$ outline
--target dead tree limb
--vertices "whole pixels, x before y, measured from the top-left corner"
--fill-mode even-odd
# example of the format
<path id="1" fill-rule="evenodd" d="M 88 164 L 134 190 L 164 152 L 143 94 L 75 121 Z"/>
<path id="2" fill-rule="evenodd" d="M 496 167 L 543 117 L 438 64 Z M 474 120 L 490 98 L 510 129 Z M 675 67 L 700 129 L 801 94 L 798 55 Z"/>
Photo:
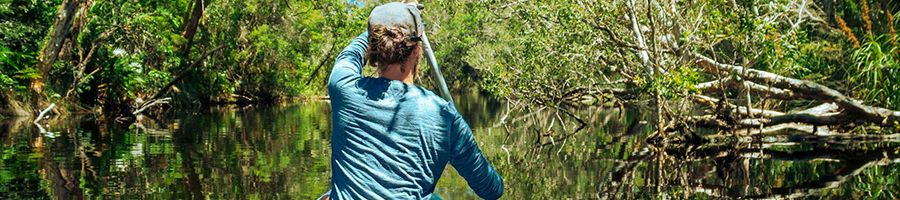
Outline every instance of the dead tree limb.
<path id="1" fill-rule="evenodd" d="M 784 113 L 776 111 L 752 108 L 748 109 L 747 107 L 743 106 L 739 106 L 729 103 L 721 102 L 723 103 L 718 102 L 721 101 L 714 98 L 702 95 L 694 95 L 693 101 L 697 103 L 703 104 L 715 108 L 721 105 L 725 107 L 720 109 L 727 109 L 742 116 L 751 116 L 773 117 L 777 116 L 784 115 Z"/>
<path id="2" fill-rule="evenodd" d="M 850 116 L 863 121 L 885 126 L 893 125 L 895 123 L 900 123 L 900 112 L 878 107 L 864 105 L 857 100 L 850 98 L 835 90 L 814 82 L 790 78 L 764 71 L 746 68 L 741 66 L 719 63 L 712 59 L 698 54 L 692 54 L 691 57 L 697 59 L 697 63 L 700 68 L 710 73 L 722 75 L 727 75 L 731 73 L 744 79 L 773 86 L 790 90 L 798 94 L 807 99 L 816 100 L 828 103 L 834 103 Z M 811 118 L 793 116 L 797 120 Z M 846 120 L 829 121 L 833 123 L 845 122 Z M 818 119 L 829 119 L 827 117 Z"/>
<path id="3" fill-rule="evenodd" d="M 835 104 L 833 103 L 825 103 L 820 105 L 798 112 L 801 113 L 818 114 L 822 114 L 831 112 L 835 111 L 840 108 Z"/>
<path id="4" fill-rule="evenodd" d="M 730 76 L 725 78 L 698 84 L 693 88 L 705 92 L 719 92 L 728 88 L 738 88 L 746 90 L 753 94 L 759 95 L 760 97 L 788 100 L 802 98 L 801 95 L 797 94 L 790 90 L 774 87 L 758 84 L 750 81 L 738 80 L 734 77 Z"/>
<path id="5" fill-rule="evenodd" d="M 160 99 L 155 99 L 148 102 L 143 105 L 137 110 L 133 112 L 132 111 L 132 115 L 137 115 L 154 106 L 160 105 L 167 104 L 170 102 L 171 98 L 164 98 Z"/>
<path id="6" fill-rule="evenodd" d="M 815 125 L 830 125 L 837 124 L 843 121 L 848 117 L 846 113 L 811 114 L 807 113 L 792 113 L 765 118 L 747 119 L 739 120 L 738 124 L 742 126 L 770 126 L 788 123 L 801 123 Z"/>
<path id="7" fill-rule="evenodd" d="M 729 76 L 725 78 L 719 79 L 712 81 L 700 83 L 695 85 L 694 88 L 701 91 L 719 91 L 723 89 L 724 87 L 730 85 L 734 80 L 732 79 L 734 78 Z"/>
<path id="8" fill-rule="evenodd" d="M 38 124 L 38 122 L 44 118 L 46 114 L 50 112 L 50 111 L 56 107 L 56 105 L 55 103 L 51 103 L 48 107 L 41 111 L 34 121 L 33 122 L 33 123 Z"/>
<path id="9" fill-rule="evenodd" d="M 637 20 L 634 9 L 635 5 L 633 0 L 628 1 L 629 8 L 627 9 L 632 26 L 632 29 L 635 35 L 635 39 L 637 40 L 638 46 L 641 49 L 638 52 L 639 57 L 648 74 L 652 76 L 655 72 L 655 69 L 652 64 L 649 57 L 649 52 L 646 50 L 647 46 L 642 33 L 640 29 L 640 25 Z"/>
<path id="10" fill-rule="evenodd" d="M 782 134 L 786 132 L 793 133 L 800 133 L 808 135 L 832 135 L 836 134 L 834 131 L 826 127 L 797 123 L 785 123 L 783 124 L 773 125 L 760 128 L 761 127 L 750 127 L 742 128 L 734 130 L 734 132 L 741 133 L 750 133 L 750 135 L 773 135 Z"/>
<path id="11" fill-rule="evenodd" d="M 754 94 L 757 94 L 763 97 L 781 99 L 796 99 L 800 97 L 800 95 L 796 94 L 792 91 L 774 87 L 767 86 L 748 81 L 741 81 L 737 85 L 749 91 Z"/>

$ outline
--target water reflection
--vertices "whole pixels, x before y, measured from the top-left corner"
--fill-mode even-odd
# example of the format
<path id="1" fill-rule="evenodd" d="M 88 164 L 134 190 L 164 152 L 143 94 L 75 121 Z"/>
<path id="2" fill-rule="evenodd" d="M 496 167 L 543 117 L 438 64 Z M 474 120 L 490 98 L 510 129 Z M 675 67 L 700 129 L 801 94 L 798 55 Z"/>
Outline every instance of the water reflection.
<path id="1" fill-rule="evenodd" d="M 645 121 L 653 115 L 636 108 L 587 108 L 571 111 L 526 107 L 493 100 L 476 95 L 457 96 L 458 108 L 473 128 L 480 146 L 504 177 L 507 199 L 544 199 L 563 198 L 584 199 L 611 198 L 615 199 L 712 197 L 787 198 L 797 197 L 876 198 L 895 199 L 900 191 L 897 142 L 844 139 L 798 144 L 791 138 L 776 140 L 764 138 L 700 146 L 652 144 L 646 140 L 653 132 L 653 126 Z M 60 199 L 107 198 L 141 199 L 313 199 L 328 189 L 330 170 L 330 110 L 327 102 L 307 102 L 284 107 L 216 108 L 177 113 L 162 119 L 140 119 L 140 123 L 126 127 L 88 117 L 48 120 L 47 128 L 59 136 L 53 138 L 42 135 L 26 118 L 0 121 L 0 199 L 55 198 Z M 443 197 L 451 199 L 477 199 L 461 177 L 448 167 L 436 190 Z"/>
<path id="2" fill-rule="evenodd" d="M 58 138 L 46 138 L 37 133 L 34 127 L 19 121 L 8 121 L 3 125 L 4 133 L 0 166 L 0 199 L 40 198 L 79 199 L 90 197 L 137 199 L 155 198 L 170 199 L 269 199 L 286 197 L 312 199 L 315 193 L 323 192 L 329 179 L 328 143 L 330 124 L 325 118 L 329 116 L 327 104 L 321 102 L 282 108 L 259 108 L 252 111 L 236 111 L 232 109 L 212 109 L 183 114 L 160 125 L 145 122 L 141 126 L 123 127 L 103 124 L 89 118 L 69 121 L 55 120 L 48 125 L 54 131 L 61 132 Z"/>

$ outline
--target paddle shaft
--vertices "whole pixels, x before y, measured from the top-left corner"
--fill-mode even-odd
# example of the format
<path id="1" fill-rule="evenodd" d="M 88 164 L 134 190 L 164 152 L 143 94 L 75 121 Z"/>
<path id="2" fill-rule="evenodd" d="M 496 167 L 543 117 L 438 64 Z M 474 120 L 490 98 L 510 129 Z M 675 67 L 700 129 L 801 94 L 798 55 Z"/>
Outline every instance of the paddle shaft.
<path id="1" fill-rule="evenodd" d="M 424 55 L 426 59 L 427 64 L 431 67 L 431 71 L 436 84 L 437 89 L 439 92 L 440 96 L 449 102 L 453 104 L 452 96 L 451 96 L 445 80 L 439 67 L 436 59 L 434 55 L 434 52 L 426 35 L 423 32 L 421 37 L 425 52 Z"/>

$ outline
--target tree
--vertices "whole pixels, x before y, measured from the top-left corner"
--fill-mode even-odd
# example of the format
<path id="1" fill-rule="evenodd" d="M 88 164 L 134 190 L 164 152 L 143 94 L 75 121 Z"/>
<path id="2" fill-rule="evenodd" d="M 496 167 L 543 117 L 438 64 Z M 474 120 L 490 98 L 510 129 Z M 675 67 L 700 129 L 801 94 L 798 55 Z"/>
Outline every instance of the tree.
<path id="1" fill-rule="evenodd" d="M 57 59 L 59 52 L 63 47 L 63 43 L 69 34 L 71 29 L 73 20 L 75 17 L 77 9 L 86 1 L 83 0 L 63 0 L 62 4 L 61 4 L 56 18 L 50 31 L 47 42 L 44 46 L 39 57 L 41 76 L 37 78 L 33 82 L 32 88 L 36 94 L 40 94 L 43 91 L 44 79 L 48 78 L 53 64 Z M 40 95 L 35 96 L 39 99 Z"/>

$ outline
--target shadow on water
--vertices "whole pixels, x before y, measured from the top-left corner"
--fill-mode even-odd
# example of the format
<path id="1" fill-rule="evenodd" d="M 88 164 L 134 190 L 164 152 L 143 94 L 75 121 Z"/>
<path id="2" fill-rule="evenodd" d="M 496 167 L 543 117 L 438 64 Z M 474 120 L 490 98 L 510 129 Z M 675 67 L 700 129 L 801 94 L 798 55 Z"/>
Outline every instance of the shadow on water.
<path id="1" fill-rule="evenodd" d="M 504 176 L 506 199 L 597 198 L 629 199 L 644 198 L 740 197 L 749 198 L 866 198 L 896 199 L 900 190 L 899 148 L 896 142 L 849 140 L 803 142 L 755 140 L 703 146 L 654 146 L 645 141 L 654 131 L 648 116 L 641 108 L 587 108 L 570 111 L 522 107 L 475 95 L 459 95 L 456 106 L 473 128 L 480 146 L 485 154 Z M 17 119 L 0 121 L 0 199 L 69 199 L 102 198 L 145 199 L 313 199 L 327 190 L 330 179 L 330 110 L 327 102 L 308 102 L 290 106 L 237 108 L 214 108 L 173 113 L 164 120 L 143 119 L 128 127 L 104 123 L 89 116 L 82 116 L 48 120 L 46 125 L 53 134 L 43 134 L 27 119 Z M 473 199 L 477 197 L 449 165 L 436 190 L 442 197 L 450 199 Z M 585 123 L 580 123 L 572 117 L 576 116 Z"/>

